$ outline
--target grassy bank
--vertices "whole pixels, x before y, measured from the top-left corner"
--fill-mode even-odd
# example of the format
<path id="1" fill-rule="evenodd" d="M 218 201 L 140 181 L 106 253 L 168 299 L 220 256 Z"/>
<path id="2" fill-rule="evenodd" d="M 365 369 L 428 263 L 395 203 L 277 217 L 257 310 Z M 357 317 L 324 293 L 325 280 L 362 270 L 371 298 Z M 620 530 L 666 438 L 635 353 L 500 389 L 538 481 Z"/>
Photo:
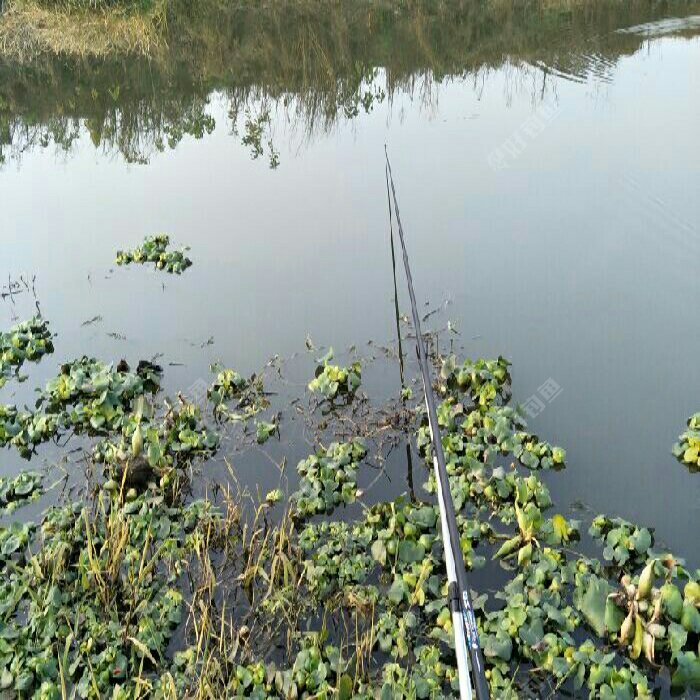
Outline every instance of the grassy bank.
<path id="1" fill-rule="evenodd" d="M 217 57 L 226 59 L 235 47 L 233 39 L 254 29 L 261 37 L 251 46 L 257 61 L 289 70 L 299 69 L 294 61 L 299 51 L 310 51 L 312 60 L 321 60 L 333 71 L 360 46 L 385 55 L 385 62 L 401 64 L 423 51 L 428 57 L 445 39 L 456 51 L 460 63 L 464 47 L 484 40 L 479 53 L 497 50 L 499 42 L 513 31 L 528 45 L 564 21 L 575 36 L 592 21 L 613 31 L 625 15 L 637 18 L 680 12 L 694 4 L 689 0 L 664 3 L 636 0 L 621 3 L 604 0 L 491 0 L 470 4 L 459 0 L 406 0 L 347 3 L 324 0 L 280 0 L 266 4 L 210 0 L 194 3 L 179 0 L 5 0 L 0 18 L 0 55 L 25 62 L 41 56 L 120 58 L 129 55 L 170 60 L 184 49 L 201 54 L 199 63 L 210 72 L 216 68 Z M 401 42 L 375 43 L 372 39 L 399 26 Z M 341 52 L 327 53 L 326 33 L 346 44 Z M 310 43 L 293 44 L 303 26 Z M 454 33 L 461 33 L 460 45 L 450 39 Z M 349 44 L 344 39 L 350 30 L 355 30 Z"/>
<path id="2" fill-rule="evenodd" d="M 45 0 L 8 0 L 0 18 L 0 51 L 7 57 L 23 62 L 29 61 L 43 55 L 82 57 L 100 57 L 133 55 L 154 57 L 164 44 L 165 0 L 158 0 L 148 4 L 120 1 L 113 3 L 96 1 L 71 0 L 52 2 Z"/>
<path id="3" fill-rule="evenodd" d="M 582 80 L 641 49 L 646 37 L 614 30 L 653 21 L 669 15 L 698 14 L 699 0 L 659 4 L 645 0 L 599 0 L 552 7 L 542 2 L 412 2 L 340 3 L 323 1 L 258 3 L 229 3 L 207 0 L 195 4 L 179 0 L 168 0 L 167 6 L 114 6 L 92 9 L 35 5 L 44 20 L 26 34 L 10 25 L 23 22 L 15 7 L 30 0 L 12 0 L 0 24 L 0 109 L 0 162 L 52 143 L 68 152 L 85 127 L 96 147 L 130 161 L 144 162 L 157 152 L 174 146 L 187 134 L 198 138 L 214 129 L 214 119 L 206 108 L 212 91 L 222 94 L 228 103 L 231 131 L 240 135 L 256 157 L 269 115 L 282 110 L 297 131 L 310 138 L 392 99 L 393 93 L 404 92 L 430 105 L 440 81 L 463 77 L 473 78 L 508 63 L 526 72 L 533 66 L 548 66 Z M 547 70 L 541 80 L 531 80 L 534 99 L 541 99 Z M 104 31 L 111 21 L 122 27 L 122 34 Z M 266 132 L 262 144 L 274 160 Z M 77 30 L 79 17 L 93 29 Z M 139 29 L 138 40 L 129 34 L 129 27 Z M 60 21 L 72 26 L 59 32 Z M 132 54 L 125 57 L 115 45 Z"/>

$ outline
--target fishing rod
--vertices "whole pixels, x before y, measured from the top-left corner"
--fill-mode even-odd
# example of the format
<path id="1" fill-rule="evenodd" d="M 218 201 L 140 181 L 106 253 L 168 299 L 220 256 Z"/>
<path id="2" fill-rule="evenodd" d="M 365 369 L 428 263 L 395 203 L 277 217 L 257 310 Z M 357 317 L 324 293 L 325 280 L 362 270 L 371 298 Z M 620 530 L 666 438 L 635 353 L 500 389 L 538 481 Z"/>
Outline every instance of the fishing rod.
<path id="1" fill-rule="evenodd" d="M 444 453 L 439 428 L 430 372 L 420 322 L 408 257 L 389 157 L 385 147 L 387 183 L 390 183 L 410 300 L 419 362 L 421 371 L 433 451 L 433 463 L 437 486 L 437 491 L 448 581 L 448 595 L 450 611 L 452 616 L 461 700 L 472 700 L 473 692 L 477 700 L 489 700 L 489 692 L 473 609 L 467 584 L 466 571 L 460 543 L 460 537 L 447 473 Z M 469 668 L 470 664 L 473 678 L 473 691 Z"/>

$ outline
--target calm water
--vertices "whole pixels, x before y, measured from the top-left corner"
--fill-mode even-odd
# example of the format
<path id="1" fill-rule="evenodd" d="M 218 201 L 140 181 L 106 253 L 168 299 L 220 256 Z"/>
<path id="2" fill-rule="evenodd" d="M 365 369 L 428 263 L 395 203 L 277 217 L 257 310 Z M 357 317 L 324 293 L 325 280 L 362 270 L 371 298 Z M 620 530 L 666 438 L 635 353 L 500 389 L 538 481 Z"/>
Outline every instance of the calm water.
<path id="1" fill-rule="evenodd" d="M 634 4 L 626 11 L 597 4 L 582 14 L 512 14 L 507 24 L 456 3 L 450 14 L 416 18 L 319 17 L 310 64 L 303 69 L 295 54 L 302 25 L 289 25 L 289 46 L 262 20 L 275 58 L 245 52 L 260 30 L 252 19 L 200 60 L 203 69 L 188 74 L 184 59 L 168 72 L 146 64 L 1 66 L 0 109 L 4 165 L 0 171 L 1 280 L 34 274 L 41 308 L 57 333 L 56 354 L 35 367 L 15 398 L 7 385 L 2 400 L 24 399 L 65 360 L 86 353 L 107 359 L 150 357 L 162 352 L 169 389 L 191 386 L 217 358 L 245 373 L 258 369 L 274 352 L 286 356 L 303 350 L 305 337 L 340 348 L 372 339 L 391 343 L 394 324 L 383 157 L 386 143 L 393 163 L 418 295 L 434 306 L 449 302 L 436 324 L 451 319 L 469 356 L 505 355 L 513 361 L 514 397 L 524 403 L 548 382 L 561 390 L 529 423 L 540 436 L 568 449 L 568 469 L 548 480 L 562 508 L 579 501 L 594 511 L 617 514 L 655 526 L 660 540 L 698 565 L 700 546 L 695 535 L 700 515 L 700 479 L 675 461 L 669 451 L 689 416 L 700 409 L 700 328 L 698 322 L 700 231 L 700 146 L 700 6 L 667 6 L 662 17 Z M 140 269 L 112 269 L 115 251 L 160 230 L 192 248 L 193 267 L 177 280 Z M 34 310 L 29 294 L 0 305 L 3 327 Z M 397 390 L 395 374 L 390 367 L 367 377 L 379 395 Z M 21 461 L 6 451 L 3 472 L 19 469 Z M 347 53 L 331 52 L 338 31 Z"/>

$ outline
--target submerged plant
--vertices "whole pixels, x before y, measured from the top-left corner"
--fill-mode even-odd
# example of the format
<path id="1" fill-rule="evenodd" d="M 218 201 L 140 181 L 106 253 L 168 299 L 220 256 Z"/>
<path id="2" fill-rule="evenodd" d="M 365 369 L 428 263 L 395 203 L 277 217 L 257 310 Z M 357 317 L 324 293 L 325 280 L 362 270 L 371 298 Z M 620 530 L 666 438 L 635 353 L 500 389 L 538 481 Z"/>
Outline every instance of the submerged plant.
<path id="1" fill-rule="evenodd" d="M 169 236 L 162 234 L 145 238 L 143 244 L 130 251 L 118 251 L 116 257 L 116 264 L 125 265 L 132 263 L 153 263 L 157 269 L 173 273 L 180 274 L 193 263 L 185 254 L 189 248 L 183 248 L 179 250 L 168 250 L 170 243 Z"/>

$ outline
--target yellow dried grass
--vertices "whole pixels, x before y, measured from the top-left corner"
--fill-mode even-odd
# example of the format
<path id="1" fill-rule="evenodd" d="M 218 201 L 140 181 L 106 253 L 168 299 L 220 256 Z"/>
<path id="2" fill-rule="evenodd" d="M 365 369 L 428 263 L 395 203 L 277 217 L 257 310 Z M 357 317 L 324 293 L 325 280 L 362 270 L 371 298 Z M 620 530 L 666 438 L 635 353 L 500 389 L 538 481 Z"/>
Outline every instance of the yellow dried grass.
<path id="1" fill-rule="evenodd" d="M 164 33 L 165 19 L 164 7 L 147 13 L 127 12 L 119 8 L 104 8 L 84 10 L 74 10 L 63 8 L 51 9 L 31 0 L 16 0 L 9 3 L 0 17 L 0 55 L 21 62 L 28 62 L 44 54 L 59 55 L 75 58 L 101 57 L 123 55 L 155 56 L 165 45 Z"/>

